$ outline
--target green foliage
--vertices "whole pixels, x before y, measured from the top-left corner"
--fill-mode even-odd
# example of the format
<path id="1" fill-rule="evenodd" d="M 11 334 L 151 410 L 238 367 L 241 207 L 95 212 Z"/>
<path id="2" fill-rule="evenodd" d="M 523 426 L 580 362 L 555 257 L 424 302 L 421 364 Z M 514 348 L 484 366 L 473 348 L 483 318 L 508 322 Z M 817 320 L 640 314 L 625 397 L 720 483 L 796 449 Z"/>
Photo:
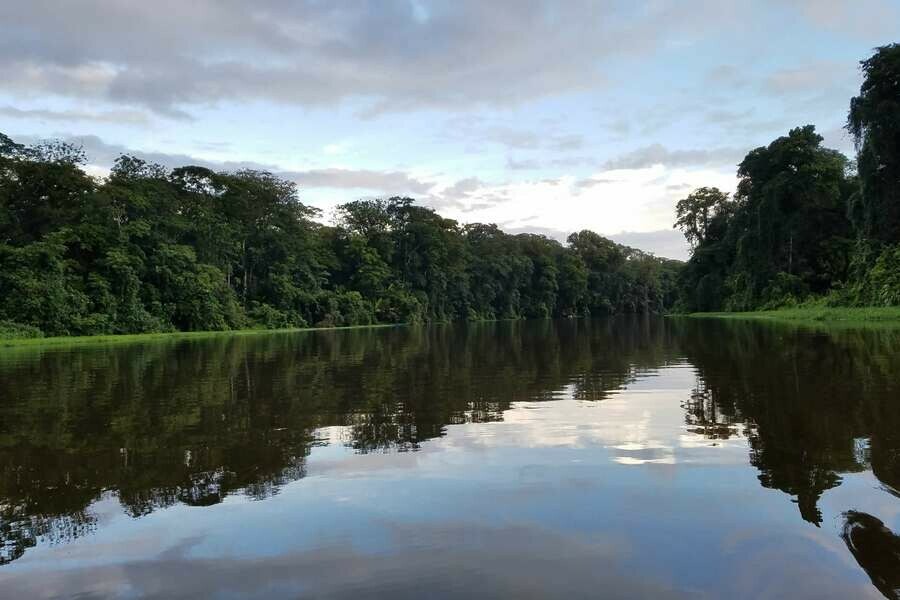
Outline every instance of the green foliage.
<path id="1" fill-rule="evenodd" d="M 831 307 L 900 306 L 900 92 L 900 43 L 878 48 L 873 56 L 861 62 L 864 79 L 859 95 L 852 98 L 846 126 L 856 141 L 858 174 L 839 152 L 821 147 L 821 138 L 811 125 L 791 130 L 789 134 L 750 152 L 739 165 L 737 194 L 732 202 L 718 190 L 701 188 L 678 203 L 676 226 L 682 229 L 694 252 L 680 276 L 677 309 L 684 311 L 747 311 L 797 305 L 818 298 Z"/>
<path id="2" fill-rule="evenodd" d="M 873 291 L 874 299 L 873 305 L 886 306 L 900 306 L 900 245 L 885 248 L 876 261 L 874 266 L 868 274 L 869 288 Z"/>
<path id="3" fill-rule="evenodd" d="M 300 203 L 296 185 L 264 171 L 225 173 L 191 165 L 172 170 L 129 156 L 119 157 L 106 180 L 90 179 L 80 168 L 85 159 L 80 149 L 58 142 L 28 148 L 4 136 L 0 138 L 0 318 L 27 336 L 33 327 L 49 335 L 88 335 L 183 331 L 220 331 L 247 327 L 278 328 L 514 318 L 538 318 L 626 312 L 663 312 L 672 306 L 678 264 L 622 246 L 587 230 L 572 235 L 567 245 L 537 234 L 508 235 L 492 224 L 461 225 L 405 198 L 362 200 L 339 206 L 335 228 L 316 223 L 317 211 Z"/>
<path id="4" fill-rule="evenodd" d="M 374 316 L 376 321 L 382 323 L 417 323 L 425 320 L 425 309 L 419 299 L 404 289 L 392 286 L 377 296 L 374 305 Z"/>
<path id="5" fill-rule="evenodd" d="M 41 330 L 35 327 L 6 320 L 0 320 L 0 339 L 33 339 L 42 338 L 44 334 Z"/>
<path id="6" fill-rule="evenodd" d="M 858 165 L 860 186 L 859 193 L 854 199 L 853 218 L 862 235 L 889 243 L 900 242 L 900 91 L 900 44 L 895 43 L 878 48 L 873 56 L 861 62 L 864 79 L 859 95 L 851 99 L 847 128 L 854 138 L 859 152 Z"/>
<path id="7" fill-rule="evenodd" d="M 308 326 L 302 318 L 287 312 L 279 310 L 267 304 L 253 301 L 248 310 L 248 317 L 252 325 L 257 328 L 270 329 L 300 328 Z"/>
<path id="8" fill-rule="evenodd" d="M 878 246 L 870 242 L 859 244 L 854 255 L 854 265 L 857 275 L 849 284 L 838 289 L 828 297 L 828 303 L 833 306 L 874 306 L 889 307 L 900 306 L 900 244 L 891 246 Z"/>
<path id="9" fill-rule="evenodd" d="M 358 291 L 342 291 L 340 292 L 323 292 L 320 296 L 319 301 L 321 316 L 316 322 L 316 326 L 323 327 L 329 327 L 363 325 L 375 323 L 374 308 L 371 302 L 367 301 Z"/>
<path id="10" fill-rule="evenodd" d="M 811 125 L 794 129 L 766 146 L 751 151 L 739 165 L 737 194 L 731 202 L 719 191 L 701 188 L 679 203 L 677 224 L 694 247 L 691 259 L 681 276 L 679 306 L 689 311 L 735 310 L 742 311 L 796 304 L 810 296 L 825 294 L 848 275 L 852 230 L 846 215 L 847 201 L 853 190 L 847 171 L 847 159 L 837 152 L 820 146 L 822 139 Z"/>
<path id="11" fill-rule="evenodd" d="M 0 245 L 0 288 L 3 292 L 0 302 L 0 318 L 37 328 L 50 335 L 64 335 L 81 333 L 83 320 L 87 315 L 88 300 L 85 294 L 77 288 L 75 277 L 71 274 L 71 266 L 66 259 L 65 230 L 49 236 L 43 241 L 33 243 L 23 247 Z"/>
<path id="12" fill-rule="evenodd" d="M 692 248 L 702 244 L 706 241 L 708 232 L 713 221 L 718 215 L 725 214 L 730 211 L 728 194 L 722 192 L 717 188 L 700 187 L 676 204 L 676 219 L 675 227 L 681 229 Z"/>

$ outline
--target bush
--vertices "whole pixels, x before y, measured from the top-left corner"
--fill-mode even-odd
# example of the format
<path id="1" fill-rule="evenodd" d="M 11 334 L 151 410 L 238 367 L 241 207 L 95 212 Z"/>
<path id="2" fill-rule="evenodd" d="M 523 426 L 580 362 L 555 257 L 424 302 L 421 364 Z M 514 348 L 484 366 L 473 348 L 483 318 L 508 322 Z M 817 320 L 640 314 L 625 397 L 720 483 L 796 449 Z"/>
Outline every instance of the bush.
<path id="1" fill-rule="evenodd" d="M 365 300 L 359 292 L 353 291 L 343 291 L 337 292 L 327 291 L 321 293 L 317 299 L 317 318 L 315 322 L 317 326 L 326 327 L 360 325 L 367 325 L 375 322 L 374 308 L 371 302 Z"/>
<path id="2" fill-rule="evenodd" d="M 44 337 L 43 331 L 36 327 L 7 320 L 0 320 L 0 339 L 20 339 L 27 338 L 31 339 Z"/>
<path id="3" fill-rule="evenodd" d="M 64 257 L 66 248 L 62 241 L 66 235 L 48 235 L 45 240 L 20 248 L 0 244 L 0 302 L 0 317 L 15 322 L 37 327 L 49 335 L 68 335 L 78 332 L 78 323 L 87 313 L 88 297 L 76 287 L 77 280 L 68 273 L 68 264 Z"/>
<path id="4" fill-rule="evenodd" d="M 763 290 L 761 310 L 769 310 L 796 305 L 809 295 L 809 289 L 805 282 L 798 276 L 784 272 L 779 272 L 772 279 L 767 287 Z"/>
<path id="5" fill-rule="evenodd" d="M 885 247 L 867 276 L 866 288 L 870 289 L 872 304 L 880 306 L 900 306 L 900 245 Z"/>
<path id="6" fill-rule="evenodd" d="M 253 301 L 248 312 L 248 316 L 253 326 L 269 329 L 277 329 L 298 328 L 307 327 L 308 325 L 304 318 L 292 311 L 282 311 L 268 304 Z"/>
<path id="7" fill-rule="evenodd" d="M 374 307 L 374 315 L 378 322 L 389 323 L 414 323 L 423 321 L 424 308 L 421 302 L 416 297 L 405 290 L 395 287 L 391 287 L 376 300 Z"/>
<path id="8" fill-rule="evenodd" d="M 851 260 L 852 279 L 849 283 L 834 290 L 828 297 L 828 304 L 834 306 L 900 306 L 900 245 L 882 246 L 863 240 L 857 246 Z"/>

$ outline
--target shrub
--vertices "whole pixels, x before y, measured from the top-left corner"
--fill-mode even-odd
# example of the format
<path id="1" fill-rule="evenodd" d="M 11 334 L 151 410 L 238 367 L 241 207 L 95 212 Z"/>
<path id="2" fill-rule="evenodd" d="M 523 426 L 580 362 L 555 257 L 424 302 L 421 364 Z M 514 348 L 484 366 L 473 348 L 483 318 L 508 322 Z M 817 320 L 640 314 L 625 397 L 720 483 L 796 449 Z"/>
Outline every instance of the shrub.
<path id="1" fill-rule="evenodd" d="M 305 327 L 309 324 L 300 315 L 290 311 L 282 311 L 268 304 L 253 301 L 248 312 L 248 316 L 253 326 L 269 329 L 282 329 L 298 327 Z"/>
<path id="2" fill-rule="evenodd" d="M 0 320 L 0 339 L 42 338 L 44 335 L 42 331 L 36 327 L 7 320 Z"/>

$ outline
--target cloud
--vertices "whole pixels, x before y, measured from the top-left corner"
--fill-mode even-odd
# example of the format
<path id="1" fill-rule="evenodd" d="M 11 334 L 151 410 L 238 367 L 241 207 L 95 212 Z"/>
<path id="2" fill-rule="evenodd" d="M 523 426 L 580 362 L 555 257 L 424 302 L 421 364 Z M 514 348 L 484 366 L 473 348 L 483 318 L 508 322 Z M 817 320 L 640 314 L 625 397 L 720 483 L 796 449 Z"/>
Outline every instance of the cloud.
<path id="1" fill-rule="evenodd" d="M 505 224 L 501 224 L 502 229 L 508 233 L 515 235 L 524 233 L 541 235 L 557 241 L 561 243 L 565 243 L 568 236 L 573 230 L 567 230 L 548 227 L 544 227 L 536 225 L 530 225 L 508 226 Z"/>
<path id="2" fill-rule="evenodd" d="M 686 261 L 689 257 L 689 247 L 683 235 L 680 231 L 671 228 L 652 231 L 640 232 L 622 232 L 607 236 L 616 242 L 633 248 L 637 248 L 647 252 L 651 252 L 657 256 Z"/>
<path id="3" fill-rule="evenodd" d="M 854 143 L 852 137 L 842 124 L 828 128 L 819 130 L 818 133 L 823 136 L 823 145 L 827 147 L 836 149 L 848 156 L 853 156 L 854 150 Z"/>
<path id="4" fill-rule="evenodd" d="M 480 133 L 479 137 L 483 141 L 499 144 L 509 148 L 520 149 L 534 149 L 538 148 L 543 144 L 543 140 L 537 132 L 527 130 L 515 129 L 503 126 L 498 126 L 486 130 Z"/>
<path id="5" fill-rule="evenodd" d="M 869 43 L 874 36 L 883 36 L 896 37 L 897 25 L 900 21 L 900 8 L 894 0 L 855 0 L 851 2 L 844 0 L 793 0 L 790 4 L 816 26 L 830 29 L 863 39 Z M 885 38 L 884 43 L 893 41 Z"/>
<path id="6" fill-rule="evenodd" d="M 686 190 L 706 185 L 718 187 L 729 192 L 734 189 L 736 181 L 733 171 L 725 172 L 709 167 L 671 167 L 657 164 L 650 167 L 637 169 L 601 170 L 586 178 L 567 176 L 551 179 L 494 183 L 480 181 L 478 186 L 466 186 L 465 194 L 451 193 L 452 187 L 446 187 L 432 193 L 433 199 L 428 202 L 446 216 L 462 222 L 491 222 L 501 224 L 509 232 L 540 232 L 562 240 L 569 231 L 591 229 L 605 235 L 621 232 L 657 231 L 670 228 L 674 220 L 674 205 Z M 663 255 L 682 255 L 667 246 Z"/>
<path id="7" fill-rule="evenodd" d="M 561 151 L 576 150 L 581 149 L 584 145 L 584 138 L 580 135 L 575 134 L 571 135 L 566 135 L 554 137 L 550 141 L 550 147 L 555 150 Z"/>
<path id="8" fill-rule="evenodd" d="M 686 149 L 671 150 L 658 143 L 643 147 L 607 161 L 603 166 L 605 170 L 630 169 L 641 169 L 656 165 L 663 165 L 671 167 L 700 166 L 724 166 L 737 164 L 746 153 L 746 149 L 727 147 L 708 149 Z"/>
<path id="9" fill-rule="evenodd" d="M 540 162 L 534 159 L 530 159 L 518 160 L 508 157 L 506 164 L 507 169 L 514 170 L 535 170 L 540 168 L 541 166 Z"/>
<path id="10" fill-rule="evenodd" d="M 424 180 L 400 171 L 382 171 L 362 169 L 328 168 L 305 170 L 286 170 L 275 165 L 249 161 L 223 161 L 209 160 L 185 154 L 135 150 L 122 145 L 108 143 L 97 136 L 69 136 L 60 138 L 66 141 L 82 147 L 88 158 L 90 165 L 104 169 L 110 168 L 120 155 L 132 155 L 167 168 L 175 168 L 188 165 L 195 165 L 221 171 L 235 171 L 245 169 L 268 171 L 295 182 L 303 189 L 322 188 L 341 190 L 367 190 L 379 195 L 402 195 L 427 196 L 437 182 Z M 40 141 L 32 136 L 16 140 L 29 145 Z"/>
<path id="11" fill-rule="evenodd" d="M 764 91 L 777 96 L 800 94 L 819 93 L 830 88 L 844 88 L 850 93 L 857 80 L 856 64 L 836 61 L 822 61 L 804 65 L 776 70 L 764 79 L 763 84 Z"/>
<path id="12" fill-rule="evenodd" d="M 746 86 L 747 80 L 747 68 L 729 64 L 722 64 L 714 67 L 708 71 L 705 77 L 706 82 L 714 86 L 720 86 L 731 89 L 739 88 Z"/>
<path id="13" fill-rule="evenodd" d="M 458 181 L 453 185 L 445 189 L 444 194 L 451 197 L 457 198 L 462 197 L 466 197 L 483 186 L 483 182 L 477 178 L 472 177 Z"/>
<path id="14" fill-rule="evenodd" d="M 745 121 L 754 115 L 755 111 L 753 108 L 745 110 L 737 110 L 715 109 L 707 111 L 704 116 L 704 120 L 709 123 L 724 124 L 732 124 Z"/>
<path id="15" fill-rule="evenodd" d="M 565 169 L 577 167 L 597 167 L 597 160 L 589 156 L 563 156 L 543 161 L 536 159 L 526 159 L 518 160 L 507 156 L 506 168 L 510 170 L 536 170 L 547 167 L 554 168 L 561 168 Z"/>
<path id="16" fill-rule="evenodd" d="M 59 139 L 81 147 L 84 151 L 90 164 L 98 167 L 109 168 L 120 155 L 133 155 L 149 162 L 156 163 L 168 168 L 174 168 L 187 165 L 193 165 L 222 170 L 236 170 L 242 168 L 249 168 L 264 169 L 264 166 L 254 162 L 226 163 L 206 160 L 183 153 L 168 153 L 138 150 L 121 145 L 107 142 L 96 135 L 59 135 Z M 30 145 L 42 141 L 34 136 L 19 136 L 16 141 Z"/>
<path id="17" fill-rule="evenodd" d="M 16 119 L 25 119 L 45 121 L 58 121 L 63 122 L 82 121 L 121 124 L 134 124 L 143 125 L 148 123 L 149 119 L 146 113 L 138 111 L 104 111 L 94 112 L 71 110 L 25 109 L 21 109 L 11 106 L 0 106 L 0 115 Z"/>
<path id="18" fill-rule="evenodd" d="M 496 144 L 511 150 L 535 150 L 544 149 L 556 152 L 564 152 L 582 149 L 585 144 L 584 136 L 576 133 L 561 133 L 557 131 L 561 125 L 554 123 L 536 123 L 530 129 L 500 121 L 488 119 L 480 116 L 466 115 L 458 115 L 447 119 L 444 125 L 444 129 L 438 138 L 463 142 L 471 146 L 480 146 L 486 144 Z"/>
<path id="19" fill-rule="evenodd" d="M 672 37 L 698 33 L 716 19 L 731 19 L 728 4 L 695 0 L 705 7 L 700 18 L 687 7 L 658 3 L 638 10 L 613 0 L 570 0 L 564 7 L 550 0 L 515 0 L 442 2 L 393 0 L 371 3 L 286 2 L 279 0 L 252 2 L 193 0 L 190 5 L 174 0 L 150 3 L 91 0 L 76 3 L 35 0 L 0 4 L 0 75 L 7 93 L 77 97 L 148 108 L 170 117 L 185 117 L 193 107 L 222 102 L 261 100 L 311 107 L 328 107 L 348 99 L 361 103 L 368 113 L 405 111 L 411 109 L 510 106 L 550 95 L 595 89 L 606 81 L 600 64 L 624 52 L 634 55 L 652 52 Z"/>
<path id="20" fill-rule="evenodd" d="M 583 166 L 596 167 L 598 164 L 597 160 L 593 157 L 587 156 L 565 156 L 553 159 L 547 162 L 550 166 L 559 167 L 574 167 Z"/>
<path id="21" fill-rule="evenodd" d="M 616 179 L 588 178 L 576 181 L 573 185 L 577 188 L 590 188 L 599 185 L 607 184 L 616 183 Z"/>
<path id="22" fill-rule="evenodd" d="M 417 179 L 406 173 L 394 171 L 387 172 L 361 169 L 346 169 L 330 168 L 304 171 L 282 171 L 280 174 L 297 182 L 301 187 L 316 188 L 380 190 L 393 195 L 416 195 L 427 194 L 435 184 Z"/>
<path id="23" fill-rule="evenodd" d="M 469 213 L 493 208 L 510 200 L 510 196 L 501 186 L 488 184 L 476 177 L 460 179 L 454 183 L 432 191 L 430 195 L 418 198 L 422 203 L 442 213 L 449 210 L 461 213 Z"/>
<path id="24" fill-rule="evenodd" d="M 681 232 L 676 229 L 669 228 L 652 231 L 622 231 L 618 233 L 604 233 L 605 236 L 617 243 L 642 250 L 664 258 L 672 258 L 676 260 L 687 260 L 690 256 L 690 247 Z M 514 234 L 523 233 L 532 233 L 545 236 L 564 244 L 570 233 L 585 228 L 576 226 L 566 229 L 560 229 L 531 224 L 531 221 L 540 220 L 540 215 L 514 221 L 500 223 L 501 228 L 508 233 Z"/>

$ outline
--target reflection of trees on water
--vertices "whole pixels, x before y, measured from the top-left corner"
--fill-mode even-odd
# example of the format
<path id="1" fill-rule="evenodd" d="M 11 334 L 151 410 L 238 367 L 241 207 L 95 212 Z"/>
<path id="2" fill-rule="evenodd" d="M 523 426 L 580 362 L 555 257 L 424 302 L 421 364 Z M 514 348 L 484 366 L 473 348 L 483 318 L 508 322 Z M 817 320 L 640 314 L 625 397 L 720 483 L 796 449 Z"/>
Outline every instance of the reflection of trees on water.
<path id="1" fill-rule="evenodd" d="M 784 327 L 712 321 L 702 323 L 676 322 L 681 345 L 698 372 L 698 381 L 685 407 L 687 424 L 713 440 L 728 436 L 731 425 L 744 421 L 750 445 L 750 461 L 760 472 L 761 485 L 793 495 L 803 519 L 819 526 L 823 519 L 817 504 L 823 492 L 840 484 L 842 474 L 869 469 L 888 491 L 896 495 L 900 477 L 900 331 L 880 330 L 842 331 L 825 334 Z M 854 557 L 885 597 L 900 600 L 900 539 L 877 518 L 861 512 L 848 511 L 841 536 Z"/>
<path id="2" fill-rule="evenodd" d="M 882 521 L 868 514 L 854 511 L 849 511 L 844 514 L 844 524 L 841 536 L 852 554 L 871 579 L 876 588 L 887 598 L 894 600 L 900 600 L 900 537 L 887 528 Z"/>
<path id="3" fill-rule="evenodd" d="M 732 411 L 724 411 L 719 407 L 723 404 L 718 396 L 718 389 L 711 389 L 702 378 L 697 377 L 695 385 L 688 399 L 681 404 L 686 414 L 685 419 L 689 432 L 713 440 L 726 440 L 740 434 L 740 426 L 744 424 L 742 419 Z"/>
<path id="4" fill-rule="evenodd" d="M 895 401 L 900 371 L 900 331 L 880 330 L 841 331 L 825 334 L 785 326 L 712 321 L 700 323 L 680 321 L 675 324 L 682 347 L 697 370 L 700 382 L 686 408 L 688 423 L 713 429 L 713 438 L 726 433 L 728 424 L 746 422 L 751 464 L 759 469 L 761 485 L 783 491 L 793 496 L 804 519 L 818 525 L 822 519 L 817 503 L 823 492 L 840 484 L 842 474 L 870 469 L 887 486 L 896 488 L 900 464 L 898 458 L 900 423 L 900 405 Z"/>
<path id="5" fill-rule="evenodd" d="M 448 425 L 499 421 L 514 401 L 552 400 L 564 392 L 581 400 L 601 400 L 656 368 L 688 358 L 698 377 L 683 405 L 688 430 L 714 441 L 746 436 L 761 484 L 793 496 L 805 521 L 820 524 L 819 497 L 846 473 L 870 469 L 888 490 L 900 490 L 900 380 L 900 332 L 868 331 L 813 334 L 790 328 L 722 322 L 632 320 L 628 322 L 579 321 L 484 324 L 227 338 L 130 346 L 22 352 L 0 356 L 0 515 L 0 561 L 11 561 L 39 540 L 68 540 L 94 528 L 91 504 L 108 493 L 133 517 L 178 504 L 208 507 L 235 493 L 262 500 L 305 474 L 307 456 L 313 446 L 336 441 L 320 439 L 322 427 L 343 426 L 340 442 L 358 452 L 415 451 L 427 440 L 444 435 Z"/>
<path id="6" fill-rule="evenodd" d="M 416 450 L 426 440 L 443 435 L 448 424 L 498 421 L 513 401 L 550 399 L 564 387 L 582 399 L 601 399 L 636 378 L 637 370 L 652 368 L 666 361 L 665 331 L 660 321 L 631 321 L 627 326 L 587 321 L 476 324 L 465 327 L 406 328 L 227 338 L 130 346 L 21 352 L 0 357 L 0 452 L 0 547 L 6 560 L 12 560 L 56 526 L 60 537 L 81 535 L 92 522 L 90 505 L 111 489 L 127 514 L 139 516 L 176 504 L 210 506 L 237 492 L 260 500 L 273 495 L 285 483 L 303 478 L 310 447 L 323 443 L 315 432 L 325 426 L 346 426 L 344 443 L 359 452 Z"/>
<path id="7" fill-rule="evenodd" d="M 30 514 L 21 505 L 17 506 L 3 505 L 0 509 L 0 566 L 22 556 L 27 548 L 34 547 L 39 538 L 50 544 L 63 543 L 80 536 L 94 529 L 95 525 L 94 517 L 86 511 L 77 511 L 60 515 L 47 516 Z"/>

